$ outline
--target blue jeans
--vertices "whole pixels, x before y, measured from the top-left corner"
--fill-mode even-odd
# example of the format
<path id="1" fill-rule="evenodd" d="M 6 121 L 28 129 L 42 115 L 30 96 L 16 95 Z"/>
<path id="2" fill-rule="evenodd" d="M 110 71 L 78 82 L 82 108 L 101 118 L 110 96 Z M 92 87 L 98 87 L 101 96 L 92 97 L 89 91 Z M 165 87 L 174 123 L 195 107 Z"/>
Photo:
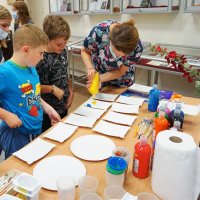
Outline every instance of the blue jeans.
<path id="1" fill-rule="evenodd" d="M 7 126 L 1 124 L 0 127 L 0 149 L 3 149 L 5 153 L 5 159 L 6 159 L 10 156 L 15 152 L 19 150 L 23 147 L 30 142 L 30 135 L 28 134 L 24 134 L 13 128 L 11 128 Z"/>

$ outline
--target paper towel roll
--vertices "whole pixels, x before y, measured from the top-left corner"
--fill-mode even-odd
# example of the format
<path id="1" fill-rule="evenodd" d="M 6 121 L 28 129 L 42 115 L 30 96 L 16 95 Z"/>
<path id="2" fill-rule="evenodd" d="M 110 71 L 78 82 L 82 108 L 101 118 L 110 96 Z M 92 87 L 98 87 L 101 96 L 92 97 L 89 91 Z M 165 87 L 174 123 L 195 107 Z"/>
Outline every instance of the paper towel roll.
<path id="1" fill-rule="evenodd" d="M 173 130 L 167 130 L 159 133 L 156 139 L 156 143 L 153 163 L 152 178 L 152 188 L 155 193 L 163 200 L 196 200 L 195 194 L 196 190 L 197 182 L 197 160 L 198 160 L 196 144 L 191 136 L 185 133 L 180 132 Z"/>

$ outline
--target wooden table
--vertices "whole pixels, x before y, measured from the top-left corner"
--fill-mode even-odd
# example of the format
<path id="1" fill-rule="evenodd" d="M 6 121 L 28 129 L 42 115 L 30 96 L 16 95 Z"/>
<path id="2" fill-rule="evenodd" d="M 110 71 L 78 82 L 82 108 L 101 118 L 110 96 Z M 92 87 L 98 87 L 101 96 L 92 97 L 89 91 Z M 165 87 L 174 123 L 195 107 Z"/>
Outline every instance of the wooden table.
<path id="1" fill-rule="evenodd" d="M 126 178 L 124 184 L 124 188 L 129 192 L 134 195 L 136 195 L 141 192 L 152 192 L 151 185 L 151 175 L 145 179 L 139 179 L 135 178 L 132 174 L 132 166 L 133 158 L 132 160 L 133 154 L 134 146 L 138 139 L 133 138 L 133 132 L 134 128 L 143 117 L 154 119 L 153 118 L 154 113 L 149 112 L 147 108 L 147 102 L 141 108 L 137 119 L 130 130 L 127 134 L 124 139 L 121 139 L 107 136 L 115 142 L 116 146 L 125 146 L 129 149 L 131 153 L 131 157 Z M 91 162 L 83 160 L 81 160 L 85 166 L 87 171 L 87 174 L 92 175 L 98 178 L 99 184 L 98 193 L 103 197 L 103 192 L 106 185 L 105 184 L 106 164 L 107 160 L 95 162 Z M 52 140 L 48 140 L 52 143 L 58 145 L 46 156 L 44 158 L 55 155 L 63 155 L 74 156 L 69 149 L 71 142 L 75 139 L 86 134 L 94 134 L 94 132 L 88 128 L 78 128 L 74 135 L 61 144 Z M 7 171 L 11 169 L 15 169 L 32 174 L 33 170 L 35 166 L 39 161 L 38 161 L 30 166 L 24 162 L 13 156 L 8 159 L 4 161 L 0 164 L 0 176 L 7 172 Z M 200 139 L 200 133 L 199 135 L 200 125 L 199 121 L 200 119 L 200 115 L 196 116 L 192 116 L 186 115 L 184 121 L 183 128 L 184 132 L 188 133 L 192 135 L 197 145 L 199 145 Z M 41 189 L 40 194 L 40 200 L 52 200 L 57 199 L 57 192 L 49 191 L 45 189 Z M 184 97 L 180 99 L 186 103 L 196 105 L 200 104 L 200 99 Z M 124 91 L 124 88 L 117 89 L 109 88 L 104 88 L 103 92 L 114 94 L 118 94 Z M 76 188 L 76 199 L 79 199 L 79 195 L 78 188 Z"/>

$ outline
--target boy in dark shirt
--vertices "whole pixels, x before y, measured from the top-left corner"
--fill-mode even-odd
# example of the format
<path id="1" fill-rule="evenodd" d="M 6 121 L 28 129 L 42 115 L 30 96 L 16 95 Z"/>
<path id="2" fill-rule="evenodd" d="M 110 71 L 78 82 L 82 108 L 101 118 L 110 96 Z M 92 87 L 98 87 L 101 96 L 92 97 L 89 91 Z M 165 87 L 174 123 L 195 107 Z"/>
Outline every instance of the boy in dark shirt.
<path id="1" fill-rule="evenodd" d="M 73 98 L 73 91 L 70 83 L 68 79 L 67 69 L 68 63 L 67 59 L 66 44 L 70 36 L 70 28 L 68 24 L 62 17 L 58 16 L 46 16 L 43 23 L 43 28 L 44 32 L 48 35 L 49 39 L 49 43 L 47 49 L 47 50 L 44 54 L 44 59 L 40 61 L 36 67 L 40 78 L 42 98 L 54 108 L 59 114 L 61 118 L 65 117 L 68 113 L 68 109 L 71 105 Z M 44 114 L 43 121 L 43 125 L 42 129 L 44 133 L 47 129 L 51 127 L 51 123 L 48 115 Z"/>

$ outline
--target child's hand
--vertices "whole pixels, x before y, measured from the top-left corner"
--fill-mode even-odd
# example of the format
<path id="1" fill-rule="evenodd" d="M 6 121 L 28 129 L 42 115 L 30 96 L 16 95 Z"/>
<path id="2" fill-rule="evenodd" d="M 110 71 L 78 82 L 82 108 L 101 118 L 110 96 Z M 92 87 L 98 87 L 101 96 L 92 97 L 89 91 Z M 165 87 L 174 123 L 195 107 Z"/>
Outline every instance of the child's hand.
<path id="1" fill-rule="evenodd" d="M 64 91 L 56 86 L 54 86 L 53 93 L 54 97 L 55 95 L 60 101 L 63 97 L 64 93 Z"/>
<path id="2" fill-rule="evenodd" d="M 67 103 L 65 107 L 67 110 L 71 105 L 73 100 L 74 94 L 73 90 L 70 90 L 69 96 L 67 100 Z"/>
<path id="3" fill-rule="evenodd" d="M 58 122 L 61 121 L 60 115 L 51 107 L 49 107 L 49 109 L 47 113 L 49 117 L 51 120 L 51 125 L 53 125 Z"/>
<path id="4" fill-rule="evenodd" d="M 6 124 L 11 128 L 16 128 L 21 126 L 22 125 L 22 121 L 19 119 L 17 115 L 9 112 L 4 120 L 5 120 Z"/>

